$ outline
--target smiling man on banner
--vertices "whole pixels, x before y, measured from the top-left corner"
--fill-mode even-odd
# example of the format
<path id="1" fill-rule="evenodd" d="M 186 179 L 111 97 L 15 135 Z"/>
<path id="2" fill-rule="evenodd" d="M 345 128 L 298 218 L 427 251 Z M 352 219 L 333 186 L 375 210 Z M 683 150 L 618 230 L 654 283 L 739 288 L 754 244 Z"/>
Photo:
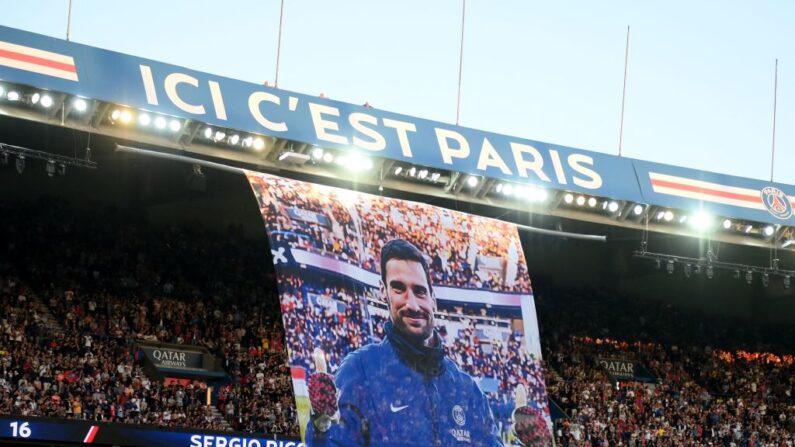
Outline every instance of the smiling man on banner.
<path id="1" fill-rule="evenodd" d="M 322 352 L 316 351 L 315 359 L 318 372 L 310 377 L 308 382 L 312 413 L 306 432 L 307 446 L 456 446 L 463 445 L 486 446 L 504 446 L 486 398 L 474 380 L 445 355 L 443 342 L 433 326 L 436 303 L 431 284 L 428 265 L 423 255 L 413 244 L 401 239 L 394 239 L 385 244 L 381 251 L 381 292 L 389 307 L 390 318 L 386 325 L 386 338 L 380 343 L 368 345 L 348 354 L 334 377 L 325 372 Z"/>

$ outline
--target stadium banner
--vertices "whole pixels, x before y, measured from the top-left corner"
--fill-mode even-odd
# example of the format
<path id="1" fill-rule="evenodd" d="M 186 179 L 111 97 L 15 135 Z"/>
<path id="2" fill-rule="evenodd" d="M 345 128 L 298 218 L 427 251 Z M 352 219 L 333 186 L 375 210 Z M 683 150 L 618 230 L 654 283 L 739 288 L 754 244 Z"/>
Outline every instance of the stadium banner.
<path id="1" fill-rule="evenodd" d="M 615 359 L 597 358 L 596 360 L 597 364 L 603 368 L 614 380 L 630 380 L 635 377 L 636 365 L 634 361 L 631 361 L 619 359 Z"/>
<path id="2" fill-rule="evenodd" d="M 550 415 L 543 374 L 534 299 L 517 228 L 512 224 L 424 204 L 367 194 L 253 172 L 246 173 L 264 220 L 276 273 L 300 426 L 307 445 L 485 445 L 512 446 L 518 435 L 529 446 L 550 446 Z M 306 219 L 286 212 L 296 208 L 324 215 L 325 219 Z"/>
<path id="3" fill-rule="evenodd" d="M 218 126 L 277 137 L 344 151 L 354 151 L 431 167 L 493 177 L 513 181 L 637 201 L 641 199 L 630 159 L 466 128 L 245 82 L 6 27 L 0 27 L 0 79 L 198 121 Z"/>
<path id="4" fill-rule="evenodd" d="M 48 418 L 15 417 L 2 416 L 0 420 L 0 440 L 10 440 L 19 445 L 59 442 L 77 445 L 89 444 L 137 447 L 305 447 L 298 439 L 259 436 L 251 433 L 242 434 L 227 432 L 210 432 L 192 431 L 170 428 L 168 430 L 120 423 L 109 423 L 94 421 L 67 420 Z"/>
<path id="5" fill-rule="evenodd" d="M 655 380 L 654 376 L 641 364 L 632 360 L 612 358 L 595 358 L 596 363 L 616 381 L 634 381 L 649 382 Z"/>
<path id="6" fill-rule="evenodd" d="M 425 166 L 552 188 L 574 191 L 616 199 L 695 211 L 704 208 L 719 215 L 771 223 L 792 225 L 792 204 L 786 201 L 795 196 L 795 187 L 745 178 L 641 161 L 602 153 L 498 134 L 394 113 L 246 82 L 7 27 L 0 26 L 0 80 L 118 104 L 247 132 L 257 133 L 343 151 L 352 151 Z"/>
<path id="7" fill-rule="evenodd" d="M 773 224 L 793 225 L 795 221 L 793 214 L 793 200 L 795 200 L 795 186 L 720 174 L 636 160 L 633 163 L 643 196 L 647 203 L 687 210 L 697 210 L 701 209 L 710 214 Z"/>
<path id="8" fill-rule="evenodd" d="M 141 349 L 156 368 L 195 369 L 199 369 L 203 368 L 203 354 L 200 352 L 164 347 L 150 346 L 139 344 Z"/>

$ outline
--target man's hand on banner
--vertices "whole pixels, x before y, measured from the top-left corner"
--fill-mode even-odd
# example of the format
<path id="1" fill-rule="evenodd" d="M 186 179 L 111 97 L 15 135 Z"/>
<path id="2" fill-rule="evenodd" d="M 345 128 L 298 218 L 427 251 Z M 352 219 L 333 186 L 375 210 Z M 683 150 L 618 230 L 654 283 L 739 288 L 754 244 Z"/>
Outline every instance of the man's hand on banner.
<path id="1" fill-rule="evenodd" d="M 327 372 L 327 366 L 324 353 L 320 348 L 316 348 L 313 353 L 314 363 L 316 372 L 309 376 L 308 383 L 309 396 L 312 410 L 314 423 L 317 430 L 321 432 L 327 431 L 333 423 L 336 423 L 339 419 L 338 405 L 337 400 L 338 394 L 333 375 Z"/>
<path id="2" fill-rule="evenodd" d="M 539 447 L 552 445 L 551 434 L 545 418 L 542 411 L 528 405 L 527 392 L 523 384 L 518 384 L 515 390 L 515 408 L 512 415 L 513 433 L 516 439 L 525 447 Z"/>

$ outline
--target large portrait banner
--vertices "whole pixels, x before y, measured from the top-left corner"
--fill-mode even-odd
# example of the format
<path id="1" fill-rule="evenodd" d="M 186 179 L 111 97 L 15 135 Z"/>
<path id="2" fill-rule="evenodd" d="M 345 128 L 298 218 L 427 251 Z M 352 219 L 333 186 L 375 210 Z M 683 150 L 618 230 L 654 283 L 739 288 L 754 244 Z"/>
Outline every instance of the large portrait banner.
<path id="1" fill-rule="evenodd" d="M 419 203 L 372 195 L 257 173 L 246 173 L 267 229 L 276 275 L 301 432 L 307 446 L 551 446 L 549 409 L 545 390 L 534 298 L 517 229 L 513 224 Z"/>

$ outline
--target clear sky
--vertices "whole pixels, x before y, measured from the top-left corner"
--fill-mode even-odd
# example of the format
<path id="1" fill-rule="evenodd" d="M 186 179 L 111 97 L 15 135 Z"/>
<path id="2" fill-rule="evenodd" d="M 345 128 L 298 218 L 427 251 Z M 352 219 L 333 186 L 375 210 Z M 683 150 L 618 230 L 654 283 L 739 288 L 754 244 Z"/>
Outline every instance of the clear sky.
<path id="1" fill-rule="evenodd" d="M 789 0 L 769 1 L 709 0 L 687 1 L 528 1 L 468 0 L 465 26 L 463 88 L 460 125 L 611 154 L 617 154 L 627 24 L 631 27 L 623 154 L 630 157 L 760 179 L 769 179 L 772 130 L 774 59 L 779 59 L 775 181 L 795 184 L 795 2 Z M 462 0 L 285 0 L 279 87 L 307 94 L 324 93 L 334 99 L 360 104 L 368 101 L 377 108 L 445 122 L 455 122 Z M 253 82 L 275 81 L 280 0 L 137 0 L 133 1 L 73 0 L 71 39 L 77 42 Z M 62 38 L 66 35 L 68 0 L 0 0 L 0 24 Z"/>

